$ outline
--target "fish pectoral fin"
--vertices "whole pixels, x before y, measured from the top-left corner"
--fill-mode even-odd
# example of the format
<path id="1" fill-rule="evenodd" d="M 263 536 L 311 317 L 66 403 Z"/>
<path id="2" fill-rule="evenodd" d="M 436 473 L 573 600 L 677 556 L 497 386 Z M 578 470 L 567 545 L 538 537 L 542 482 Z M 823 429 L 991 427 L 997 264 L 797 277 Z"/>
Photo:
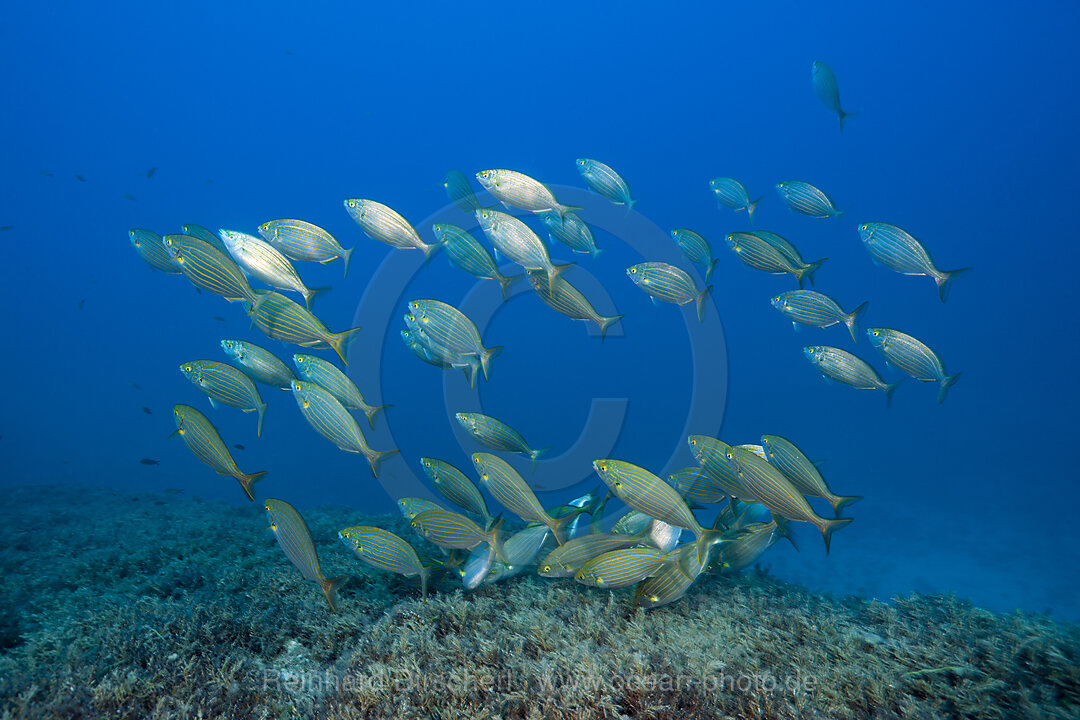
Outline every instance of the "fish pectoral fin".
<path id="1" fill-rule="evenodd" d="M 212 408 L 217 409 L 218 409 L 218 405 L 216 401 L 211 397 L 208 398 L 210 404 L 211 404 Z"/>
<path id="2" fill-rule="evenodd" d="M 800 327 L 799 323 L 792 321 L 793 331 L 797 333 L 800 332 Z"/>

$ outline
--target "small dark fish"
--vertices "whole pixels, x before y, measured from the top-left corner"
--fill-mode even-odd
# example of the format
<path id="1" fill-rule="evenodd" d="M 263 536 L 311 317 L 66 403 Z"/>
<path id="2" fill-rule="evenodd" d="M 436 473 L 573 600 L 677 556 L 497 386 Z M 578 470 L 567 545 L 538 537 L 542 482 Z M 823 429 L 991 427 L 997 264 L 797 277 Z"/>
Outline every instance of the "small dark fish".
<path id="1" fill-rule="evenodd" d="M 153 176 L 156 172 L 158 168 L 156 167 L 151 167 L 146 171 L 145 176 L 148 179 L 152 178 Z"/>
<path id="2" fill-rule="evenodd" d="M 81 182 L 86 182 L 86 178 L 80 174 L 76 173 L 74 176 L 76 180 L 80 181 Z"/>
<path id="3" fill-rule="evenodd" d="M 51 177 L 55 176 L 50 172 L 45 170 L 41 170 L 40 169 L 39 174 L 46 177 Z"/>
<path id="4" fill-rule="evenodd" d="M 139 462 L 144 465 L 150 466 L 159 464 L 158 460 L 147 458 L 142 458 Z"/>
<path id="5" fill-rule="evenodd" d="M 237 443 L 238 444 L 234 444 L 234 448 L 240 450 L 244 450 L 246 449 L 244 445 Z"/>
<path id="6" fill-rule="evenodd" d="M 139 390 L 141 391 L 141 387 L 136 383 L 133 381 L 132 380 L 131 385 L 134 389 Z"/>
<path id="7" fill-rule="evenodd" d="M 225 322 L 225 318 L 216 315 L 212 317 L 215 321 L 224 322 Z"/>
<path id="8" fill-rule="evenodd" d="M 6 232 L 11 230 L 14 229 L 14 225 L 6 225 L 4 226 L 0 226 L 0 232 Z"/>
<path id="9" fill-rule="evenodd" d="M 207 179 L 205 182 L 205 184 L 210 184 L 214 182 L 213 179 Z"/>
<path id="10" fill-rule="evenodd" d="M 137 202 L 137 199 L 132 194 L 128 193 L 123 193 L 122 196 L 123 197 L 133 202 Z"/>
<path id="11" fill-rule="evenodd" d="M 166 494 L 171 495 L 182 494 L 185 490 L 178 488 L 167 488 L 163 491 L 165 495 Z"/>
<path id="12" fill-rule="evenodd" d="M 145 406 L 141 408 L 143 412 L 149 415 L 153 414 L 152 413 L 152 412 L 149 408 Z"/>
<path id="13" fill-rule="evenodd" d="M 80 300 L 78 304 L 78 308 L 79 310 L 83 310 L 86 300 L 85 298 L 84 298 Z"/>
<path id="14" fill-rule="evenodd" d="M 291 50 L 287 50 L 287 49 L 282 52 L 287 55 L 291 55 L 293 54 Z"/>

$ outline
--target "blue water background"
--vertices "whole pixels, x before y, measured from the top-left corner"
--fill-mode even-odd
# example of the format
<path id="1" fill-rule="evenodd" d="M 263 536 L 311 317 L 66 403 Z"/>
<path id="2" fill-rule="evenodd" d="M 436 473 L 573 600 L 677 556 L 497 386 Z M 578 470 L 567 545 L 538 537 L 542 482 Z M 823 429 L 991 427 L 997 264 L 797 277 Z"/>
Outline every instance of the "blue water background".
<path id="1" fill-rule="evenodd" d="M 213 411 L 176 366 L 195 358 L 225 360 L 217 345 L 222 336 L 258 341 L 287 359 L 296 351 L 251 330 L 241 308 L 147 267 L 127 243 L 129 227 L 176 233 L 184 222 L 249 231 L 270 218 L 297 217 L 319 223 L 356 251 L 346 280 L 340 264 L 297 264 L 308 285 L 334 285 L 315 310 L 333 330 L 349 327 L 368 280 L 392 250 L 363 235 L 341 206 L 347 196 L 389 203 L 431 237 L 422 221 L 446 207 L 442 178 L 447 169 L 517 168 L 555 186 L 582 186 L 574 158 L 601 158 L 630 180 L 640 213 L 659 228 L 690 227 L 705 234 L 719 258 L 707 324 L 728 350 L 707 356 L 727 378 L 722 426 L 694 429 L 733 442 L 754 442 L 763 433 L 785 434 L 818 460 L 836 491 L 866 496 L 826 559 L 814 528 L 800 526 L 801 554 L 778 548 L 764 562 L 782 576 L 845 592 L 957 591 L 985 605 L 1080 616 L 1076 462 L 1076 218 L 1078 11 L 1074 3 L 962 3 L 862 7 L 837 3 L 613 4 L 607 7 L 426 4 L 408 9 L 353 4 L 193 3 L 102 6 L 60 3 L 7 7 L 0 27 L 2 172 L 0 178 L 0 279 L 6 331 L 0 374 L 6 381 L 0 429 L 0 475 L 4 484 L 72 482 L 136 491 L 183 488 L 189 493 L 246 503 L 235 483 L 204 468 L 171 433 L 173 403 L 189 403 L 209 413 L 246 471 L 271 470 L 258 492 L 298 505 L 347 504 L 364 513 L 387 511 L 428 454 L 471 469 L 450 412 L 444 401 L 444 381 L 462 383 L 414 360 L 397 338 L 405 301 L 418 296 L 458 302 L 475 284 L 440 255 L 394 298 L 393 324 L 365 328 L 352 353 L 382 353 L 382 378 L 356 378 L 365 394 L 394 406 L 369 437 L 373 447 L 403 450 L 375 482 L 361 457 L 340 452 L 308 428 L 288 394 L 263 387 L 270 404 L 263 438 L 255 438 L 255 418 L 230 408 Z M 603 453 L 667 472 L 692 461 L 680 435 L 693 392 L 686 309 L 653 305 L 623 274 L 641 256 L 601 231 L 599 260 L 555 252 L 581 265 L 566 276 L 607 289 L 596 306 L 628 316 L 605 343 L 523 292 L 493 315 L 484 342 L 506 346 L 480 404 L 557 457 L 575 443 L 594 397 L 630 399 L 618 444 Z M 743 267 L 723 244 L 724 233 L 751 228 L 744 215 L 717 209 L 706 183 L 722 174 L 739 178 L 761 202 L 754 227 L 783 233 L 810 259 L 829 256 L 816 285 L 848 308 L 869 299 L 865 325 L 893 326 L 926 340 L 962 378 L 941 407 L 934 387 L 906 380 L 888 410 L 882 394 L 825 384 L 801 354 L 803 344 L 831 344 L 855 351 L 885 373 L 882 360 L 863 339 L 853 348 L 843 328 L 793 330 L 767 299 L 796 283 Z M 943 306 L 928 278 L 902 276 L 870 263 L 854 228 L 865 221 L 894 222 L 924 240 L 941 268 L 975 266 Z M 848 214 L 829 222 L 792 214 L 772 189 L 784 179 L 805 179 L 825 189 Z M 844 131 L 811 91 L 810 66 L 820 58 L 836 69 L 845 107 L 857 112 Z M 553 505 L 596 485 L 594 477 L 541 497 Z"/>

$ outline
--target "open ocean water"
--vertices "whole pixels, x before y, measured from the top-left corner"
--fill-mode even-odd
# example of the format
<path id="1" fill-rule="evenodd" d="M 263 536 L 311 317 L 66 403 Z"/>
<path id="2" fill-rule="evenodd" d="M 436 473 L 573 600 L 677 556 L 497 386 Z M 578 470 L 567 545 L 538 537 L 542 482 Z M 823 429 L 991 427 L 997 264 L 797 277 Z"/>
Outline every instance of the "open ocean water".
<path id="1" fill-rule="evenodd" d="M 0 706 L 8 717 L 721 717 L 1077 717 L 1080 655 L 1080 481 L 1072 451 L 1078 426 L 1076 187 L 1080 10 L 1070 2 L 866 6 L 845 3 L 444 5 L 192 3 L 98 5 L 59 3 L 5 7 L 0 32 L 3 77 L 0 249 L 6 349 L 1 355 L 0 475 L 4 496 Z M 764 433 L 791 439 L 839 495 L 858 495 L 826 553 L 817 528 L 792 521 L 799 551 L 782 539 L 740 574 L 714 567 L 668 606 L 636 610 L 634 588 L 609 590 L 538 577 L 531 563 L 520 577 L 463 591 L 457 567 L 431 577 L 425 602 L 416 581 L 366 567 L 336 537 L 342 527 L 371 524 L 395 532 L 430 558 L 446 558 L 399 517 L 397 500 L 417 496 L 449 506 L 422 470 L 420 457 L 444 458 L 477 482 L 471 454 L 492 451 L 512 464 L 548 509 L 606 487 L 591 465 L 598 458 L 621 459 L 663 477 L 696 463 L 688 435 L 756 445 Z M 312 311 L 333 332 L 360 326 L 345 366 L 332 350 L 269 339 L 237 303 L 148 266 L 128 240 L 133 227 L 171 235 L 189 223 L 259 235 L 260 224 L 292 217 L 320 225 L 352 253 L 348 263 L 293 261 L 308 288 L 326 287 Z M 446 250 L 395 249 L 365 233 L 343 205 L 355 197 L 389 205 L 431 245 L 434 223 L 455 223 L 492 249 L 478 219 L 448 200 L 443 178 L 459 169 L 482 204 L 526 221 L 601 316 L 623 316 L 605 332 L 554 312 L 522 277 L 507 292 L 450 264 Z M 375 451 L 397 450 L 375 477 L 362 455 L 343 452 L 313 430 L 289 390 L 257 384 L 267 408 L 260 438 L 255 414 L 211 404 L 178 367 L 194 359 L 227 362 L 222 338 L 258 343 L 291 366 L 294 353 L 314 354 L 346 371 L 370 404 L 390 406 L 359 428 Z M 830 295 L 847 312 L 868 301 L 854 342 L 843 325 L 798 329 L 769 302 L 798 281 L 747 267 L 727 245 L 728 233 L 778 232 L 809 262 L 827 258 L 805 287 Z M 486 381 L 424 363 L 401 341 L 410 301 L 427 297 L 456 306 L 477 324 L 484 348 L 501 347 Z M 596 257 L 550 240 L 540 215 L 500 205 L 475 174 L 500 167 L 538 179 L 593 229 Z M 266 498 L 285 500 L 306 518 L 327 576 L 346 575 L 335 615 L 267 531 Z M 862 223 L 891 223 L 919 239 L 941 271 L 963 268 L 944 303 L 931 278 L 901 274 L 874 262 L 859 236 Z M 937 389 L 886 363 L 865 332 L 892 327 L 924 341 L 959 379 L 939 405 Z M 243 473 L 265 472 L 250 503 L 236 481 L 205 466 L 174 433 L 177 403 L 204 412 Z M 703 677 L 819 674 L 817 688 L 711 690 L 707 684 L 632 690 L 610 679 L 675 674 L 691 667 Z M 802 349 L 820 344 L 851 351 L 897 387 L 891 396 L 824 380 Z M 705 294 L 701 323 L 694 304 L 652 303 L 626 269 L 647 260 L 678 265 Z M 481 446 L 454 419 L 459 411 L 498 417 L 545 453 L 537 462 Z M 588 190 L 576 159 L 594 158 L 614 168 L 632 190 L 632 210 Z M 779 182 L 805 181 L 824 191 L 842 214 L 824 219 L 792 211 L 776 189 Z M 375 677 L 414 656 L 407 675 L 433 683 L 403 691 L 341 689 L 340 678 Z M 444 694 L 435 681 L 478 663 L 496 678 L 495 689 Z M 758 203 L 752 216 L 718 205 L 709 180 L 735 177 Z M 671 240 L 675 227 L 700 232 L 716 261 L 709 279 Z M 602 678 L 599 692 L 538 691 L 529 683 L 546 673 Z M 844 122 L 815 93 L 811 70 L 817 60 L 835 70 Z M 525 524 L 481 485 L 489 507 L 511 533 Z M 283 680 L 326 672 L 339 684 L 281 690 Z M 615 497 L 594 518 L 604 531 L 630 508 Z M 690 506 L 707 529 L 726 502 Z M 531 627 L 525 608 L 562 621 Z M 781 651 L 819 642 L 819 656 Z M 499 257 L 504 274 L 523 272 L 509 257 Z M 771 651 L 735 642 L 752 635 Z"/>

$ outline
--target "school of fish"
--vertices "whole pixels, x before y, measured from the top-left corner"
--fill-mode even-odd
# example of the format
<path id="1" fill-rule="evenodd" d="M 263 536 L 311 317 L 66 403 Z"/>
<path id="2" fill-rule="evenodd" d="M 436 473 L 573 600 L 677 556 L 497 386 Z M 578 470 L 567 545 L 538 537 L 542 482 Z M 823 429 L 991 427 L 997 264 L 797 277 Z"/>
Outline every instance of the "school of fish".
<path id="1" fill-rule="evenodd" d="M 378 527 L 358 526 L 340 529 L 338 539 L 366 565 L 419 580 L 422 597 L 434 583 L 451 579 L 469 589 L 505 580 L 533 566 L 541 577 L 570 579 L 591 587 L 613 589 L 635 586 L 634 603 L 647 609 L 681 599 L 703 573 L 737 571 L 749 566 L 782 537 L 795 544 L 794 523 L 808 523 L 820 532 L 828 553 L 834 532 L 853 522 L 840 512 L 861 497 L 834 493 L 816 464 L 793 441 L 767 433 L 751 444 L 731 444 L 709 435 L 689 435 L 687 446 L 697 463 L 663 477 L 619 458 L 596 458 L 591 465 L 601 482 L 594 490 L 555 507 L 544 507 L 526 478 L 500 454 L 520 455 L 532 470 L 550 448 L 536 448 L 505 420 L 478 413 L 458 412 L 452 418 L 478 446 L 467 471 L 434 457 L 416 460 L 442 503 L 415 497 L 398 498 L 398 506 L 423 546 Z M 452 169 L 443 180 L 448 199 L 480 227 L 481 236 L 449 223 L 434 224 L 427 239 L 397 211 L 373 199 L 347 198 L 343 207 L 365 235 L 398 250 L 420 250 L 426 261 L 441 248 L 452 265 L 477 278 L 497 281 L 505 299 L 513 282 L 524 277 L 544 304 L 572 319 L 595 323 L 603 336 L 623 315 L 602 316 L 565 275 L 574 263 L 557 263 L 551 253 L 564 250 L 597 259 L 601 251 L 581 209 L 561 203 L 547 185 L 517 170 L 488 168 L 474 177 L 495 203 L 482 204 L 466 174 Z M 252 324 L 269 338 L 310 350 L 331 350 L 343 366 L 359 328 L 332 329 L 312 312 L 312 300 L 327 289 L 306 286 L 294 262 L 341 263 L 346 274 L 353 253 L 321 226 L 299 219 L 274 219 L 258 225 L 256 234 L 184 224 L 180 233 L 162 235 L 139 227 L 128 232 L 131 245 L 152 269 L 186 277 L 193 286 L 242 305 Z M 219 345 L 230 363 L 209 359 L 185 360 L 178 369 L 216 408 L 225 404 L 256 415 L 260 437 L 269 405 L 258 386 L 289 392 L 311 428 L 343 451 L 364 455 L 374 476 L 396 449 L 373 450 L 353 412 L 361 411 L 370 429 L 390 405 L 371 405 L 352 378 L 331 360 L 303 352 L 292 355 L 292 366 L 267 349 L 244 339 L 224 338 Z M 849 310 L 827 294 L 803 287 L 827 259 L 806 262 L 793 244 L 776 233 L 758 230 L 728 233 L 725 244 L 744 265 L 769 274 L 792 274 L 800 287 L 773 295 L 771 305 L 795 325 L 825 328 L 843 324 L 856 344 L 867 301 Z M 461 369 L 471 387 L 490 379 L 502 346 L 487 344 L 473 320 L 451 304 L 432 297 L 408 300 L 400 337 L 417 359 L 441 369 Z M 669 232 L 688 267 L 647 260 L 624 269 L 625 276 L 655 301 L 692 306 L 703 323 L 714 270 L 721 261 L 701 232 L 677 227 Z M 925 246 L 907 231 L 885 222 L 864 222 L 856 230 L 873 262 L 902 274 L 930 276 L 944 303 L 954 279 L 971 269 L 939 270 Z M 306 580 L 316 583 L 334 612 L 341 606 L 337 591 L 346 578 L 326 578 L 311 533 L 299 511 L 281 499 L 264 500 L 269 526 L 285 555 Z M 218 474 L 234 478 L 250 501 L 266 471 L 242 472 L 209 417 L 188 404 L 174 406 L 176 432 L 194 455 Z M 918 338 L 896 329 L 872 326 L 865 335 L 889 365 L 922 382 L 937 383 L 940 404 L 961 373 L 948 374 L 939 355 Z M 889 400 L 900 382 L 886 382 L 872 365 L 848 350 L 827 345 L 805 346 L 803 355 L 826 377 L 858 389 L 881 389 Z M 807 181 L 785 179 L 774 186 L 789 210 L 815 219 L 839 218 L 843 213 L 827 193 Z M 575 166 L 591 191 L 631 213 L 636 203 L 627 181 L 611 167 L 595 159 L 580 158 Z M 755 218 L 760 204 L 737 179 L 719 176 L 708 183 L 719 206 Z M 820 60 L 812 65 L 812 87 L 822 103 L 839 117 L 841 131 L 852 112 L 842 109 L 836 75 Z M 610 525 L 605 514 L 612 499 L 628 507 Z M 493 512 L 482 488 L 502 511 Z M 698 519 L 707 513 L 715 518 L 706 526 Z"/>

